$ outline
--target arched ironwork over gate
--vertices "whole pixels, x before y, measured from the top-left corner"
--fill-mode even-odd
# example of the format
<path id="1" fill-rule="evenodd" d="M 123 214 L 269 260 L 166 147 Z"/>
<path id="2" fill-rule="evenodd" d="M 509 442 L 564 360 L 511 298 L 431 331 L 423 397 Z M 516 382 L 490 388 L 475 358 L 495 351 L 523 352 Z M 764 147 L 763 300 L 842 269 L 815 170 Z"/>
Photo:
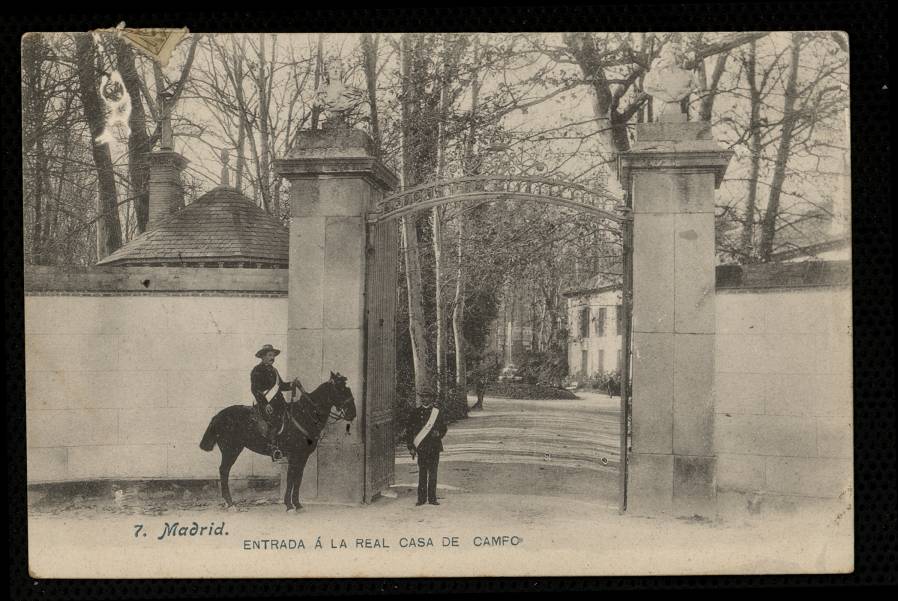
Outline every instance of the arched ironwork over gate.
<path id="1" fill-rule="evenodd" d="M 590 188 L 573 182 L 549 178 L 502 176 L 471 176 L 432 182 L 417 186 L 386 197 L 377 203 L 377 212 L 370 215 L 372 220 L 383 221 L 394 219 L 409 213 L 453 202 L 476 201 L 497 201 L 508 200 L 545 202 L 584 211 L 619 224 L 628 219 L 628 211 L 621 200 L 603 190 Z"/>
<path id="2" fill-rule="evenodd" d="M 367 425 L 365 478 L 366 500 L 376 491 L 383 490 L 392 483 L 394 466 L 393 413 L 396 375 L 395 352 L 395 322 L 398 282 L 398 229 L 393 221 L 413 212 L 455 202 L 529 201 L 558 205 L 589 213 L 609 223 L 609 229 L 620 231 L 623 249 L 622 313 L 622 360 L 621 397 L 619 487 L 621 509 L 626 508 L 626 472 L 628 441 L 628 418 L 630 391 L 630 331 L 632 295 L 632 216 L 628 197 L 620 200 L 606 191 L 559 179 L 503 176 L 473 176 L 427 183 L 385 197 L 376 203 L 376 211 L 368 214 L 366 305 L 366 421 Z"/>

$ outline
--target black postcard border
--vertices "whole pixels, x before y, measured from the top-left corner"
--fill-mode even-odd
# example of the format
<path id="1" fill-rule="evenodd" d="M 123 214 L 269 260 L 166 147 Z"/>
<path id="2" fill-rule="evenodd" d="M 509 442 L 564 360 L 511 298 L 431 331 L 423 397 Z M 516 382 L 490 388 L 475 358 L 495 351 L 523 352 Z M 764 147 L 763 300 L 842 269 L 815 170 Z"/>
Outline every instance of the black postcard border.
<path id="1" fill-rule="evenodd" d="M 88 14 L 57 12 L 45 5 L 42 13 L 0 18 L 2 49 L 2 132 L 6 305 L 8 500 L 10 599 L 183 599 L 269 597 L 523 592 L 582 592 L 600 590 L 665 590 L 896 585 L 896 524 L 898 520 L 894 378 L 893 266 L 888 59 L 889 13 L 886 2 L 776 2 L 668 4 L 631 2 L 589 7 L 576 5 L 403 8 L 356 8 L 310 9 L 298 3 L 289 13 L 282 8 L 266 13 L 241 12 L 214 7 L 195 12 L 112 12 Z M 226 32 L 251 31 L 562 31 L 569 30 L 624 31 L 834 30 L 848 32 L 851 52 L 851 98 L 855 408 L 855 573 L 844 575 L 795 575 L 679 577 L 385 579 L 343 580 L 34 580 L 28 575 L 25 470 L 23 279 L 22 269 L 20 39 L 27 31 L 78 31 L 113 26 L 123 20 L 133 26 L 187 26 L 193 31 Z"/>

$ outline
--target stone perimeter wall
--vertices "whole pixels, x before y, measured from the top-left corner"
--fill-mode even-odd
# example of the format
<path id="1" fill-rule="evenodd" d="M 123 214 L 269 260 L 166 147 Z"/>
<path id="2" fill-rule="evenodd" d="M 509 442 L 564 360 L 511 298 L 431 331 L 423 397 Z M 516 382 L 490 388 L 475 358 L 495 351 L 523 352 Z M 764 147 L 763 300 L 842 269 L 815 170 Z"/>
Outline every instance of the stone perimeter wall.
<path id="1" fill-rule="evenodd" d="M 252 353 L 267 342 L 285 350 L 276 363 L 284 373 L 286 362 L 287 307 L 285 270 L 157 268 L 94 268 L 80 272 L 28 267 L 26 274 L 25 310 L 27 475 L 28 484 L 103 479 L 217 479 L 219 451 L 204 452 L 197 446 L 213 414 L 230 404 L 250 404 L 249 371 L 258 362 Z M 234 478 L 277 477 L 280 468 L 265 457 L 244 451 L 231 471 Z"/>
<path id="2" fill-rule="evenodd" d="M 248 380 L 255 349 L 268 341 L 285 350 L 277 361 L 283 373 L 287 364 L 287 276 L 285 270 L 138 268 L 111 268 L 61 272 L 46 267 L 26 270 L 25 326 L 26 334 L 26 406 L 29 484 L 98 479 L 188 479 L 217 477 L 218 452 L 203 453 L 197 445 L 210 418 L 218 410 L 233 403 L 249 403 Z M 720 501 L 743 503 L 746 495 L 788 503 L 809 498 L 835 498 L 850 492 L 852 484 L 852 375 L 850 271 L 847 264 L 833 263 L 823 269 L 794 263 L 779 272 L 717 268 L 715 448 L 717 456 L 717 488 Z M 244 452 L 231 473 L 237 478 L 277 476 L 278 471 L 268 458 Z"/>
<path id="3" fill-rule="evenodd" d="M 742 504 L 748 492 L 750 505 L 758 501 L 789 505 L 810 498 L 844 498 L 851 502 L 852 472 L 852 385 L 851 290 L 845 286 L 781 289 L 718 289 L 717 302 L 715 437 L 718 502 Z"/>

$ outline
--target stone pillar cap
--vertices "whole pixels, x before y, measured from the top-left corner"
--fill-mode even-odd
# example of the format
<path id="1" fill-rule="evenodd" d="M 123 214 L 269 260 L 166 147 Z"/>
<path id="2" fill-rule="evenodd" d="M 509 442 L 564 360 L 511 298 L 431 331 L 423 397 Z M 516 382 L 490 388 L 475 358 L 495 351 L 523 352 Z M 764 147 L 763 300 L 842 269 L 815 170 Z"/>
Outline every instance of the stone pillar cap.
<path id="1" fill-rule="evenodd" d="M 275 160 L 275 169 L 279 175 L 288 179 L 305 178 L 319 176 L 353 176 L 367 179 L 384 190 L 392 190 L 398 188 L 398 177 L 386 167 L 377 155 L 375 146 L 368 134 L 361 130 L 344 128 L 331 128 L 298 132 L 295 144 L 283 159 Z"/>
<path id="2" fill-rule="evenodd" d="M 313 130 L 304 130 L 297 133 L 295 143 L 284 159 L 332 156 L 376 156 L 376 149 L 373 141 L 367 133 L 361 130 L 345 128 L 326 128 Z"/>
<path id="3" fill-rule="evenodd" d="M 172 150 L 158 150 L 148 152 L 146 156 L 149 162 L 159 165 L 171 164 L 179 170 L 183 170 L 189 162 L 183 155 Z"/>
<path id="4" fill-rule="evenodd" d="M 692 122 L 662 122 L 637 124 L 637 140 L 629 150 L 618 155 L 618 166 L 619 178 L 624 188 L 633 170 L 670 169 L 687 169 L 693 171 L 712 171 L 715 175 L 715 188 L 720 186 L 729 162 L 734 152 L 719 145 L 712 137 L 710 123 L 703 121 Z"/>

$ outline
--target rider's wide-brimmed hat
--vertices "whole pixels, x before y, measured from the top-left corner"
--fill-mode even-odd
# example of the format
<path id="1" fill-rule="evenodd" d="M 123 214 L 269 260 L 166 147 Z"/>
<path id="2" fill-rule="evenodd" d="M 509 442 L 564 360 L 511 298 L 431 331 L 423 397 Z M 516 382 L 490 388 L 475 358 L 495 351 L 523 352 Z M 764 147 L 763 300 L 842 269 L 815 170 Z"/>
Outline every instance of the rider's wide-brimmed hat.
<path id="1" fill-rule="evenodd" d="M 262 358 L 265 354 L 269 352 L 274 352 L 277 356 L 281 351 L 275 348 L 270 344 L 265 344 L 262 348 L 255 353 L 256 358 Z"/>

